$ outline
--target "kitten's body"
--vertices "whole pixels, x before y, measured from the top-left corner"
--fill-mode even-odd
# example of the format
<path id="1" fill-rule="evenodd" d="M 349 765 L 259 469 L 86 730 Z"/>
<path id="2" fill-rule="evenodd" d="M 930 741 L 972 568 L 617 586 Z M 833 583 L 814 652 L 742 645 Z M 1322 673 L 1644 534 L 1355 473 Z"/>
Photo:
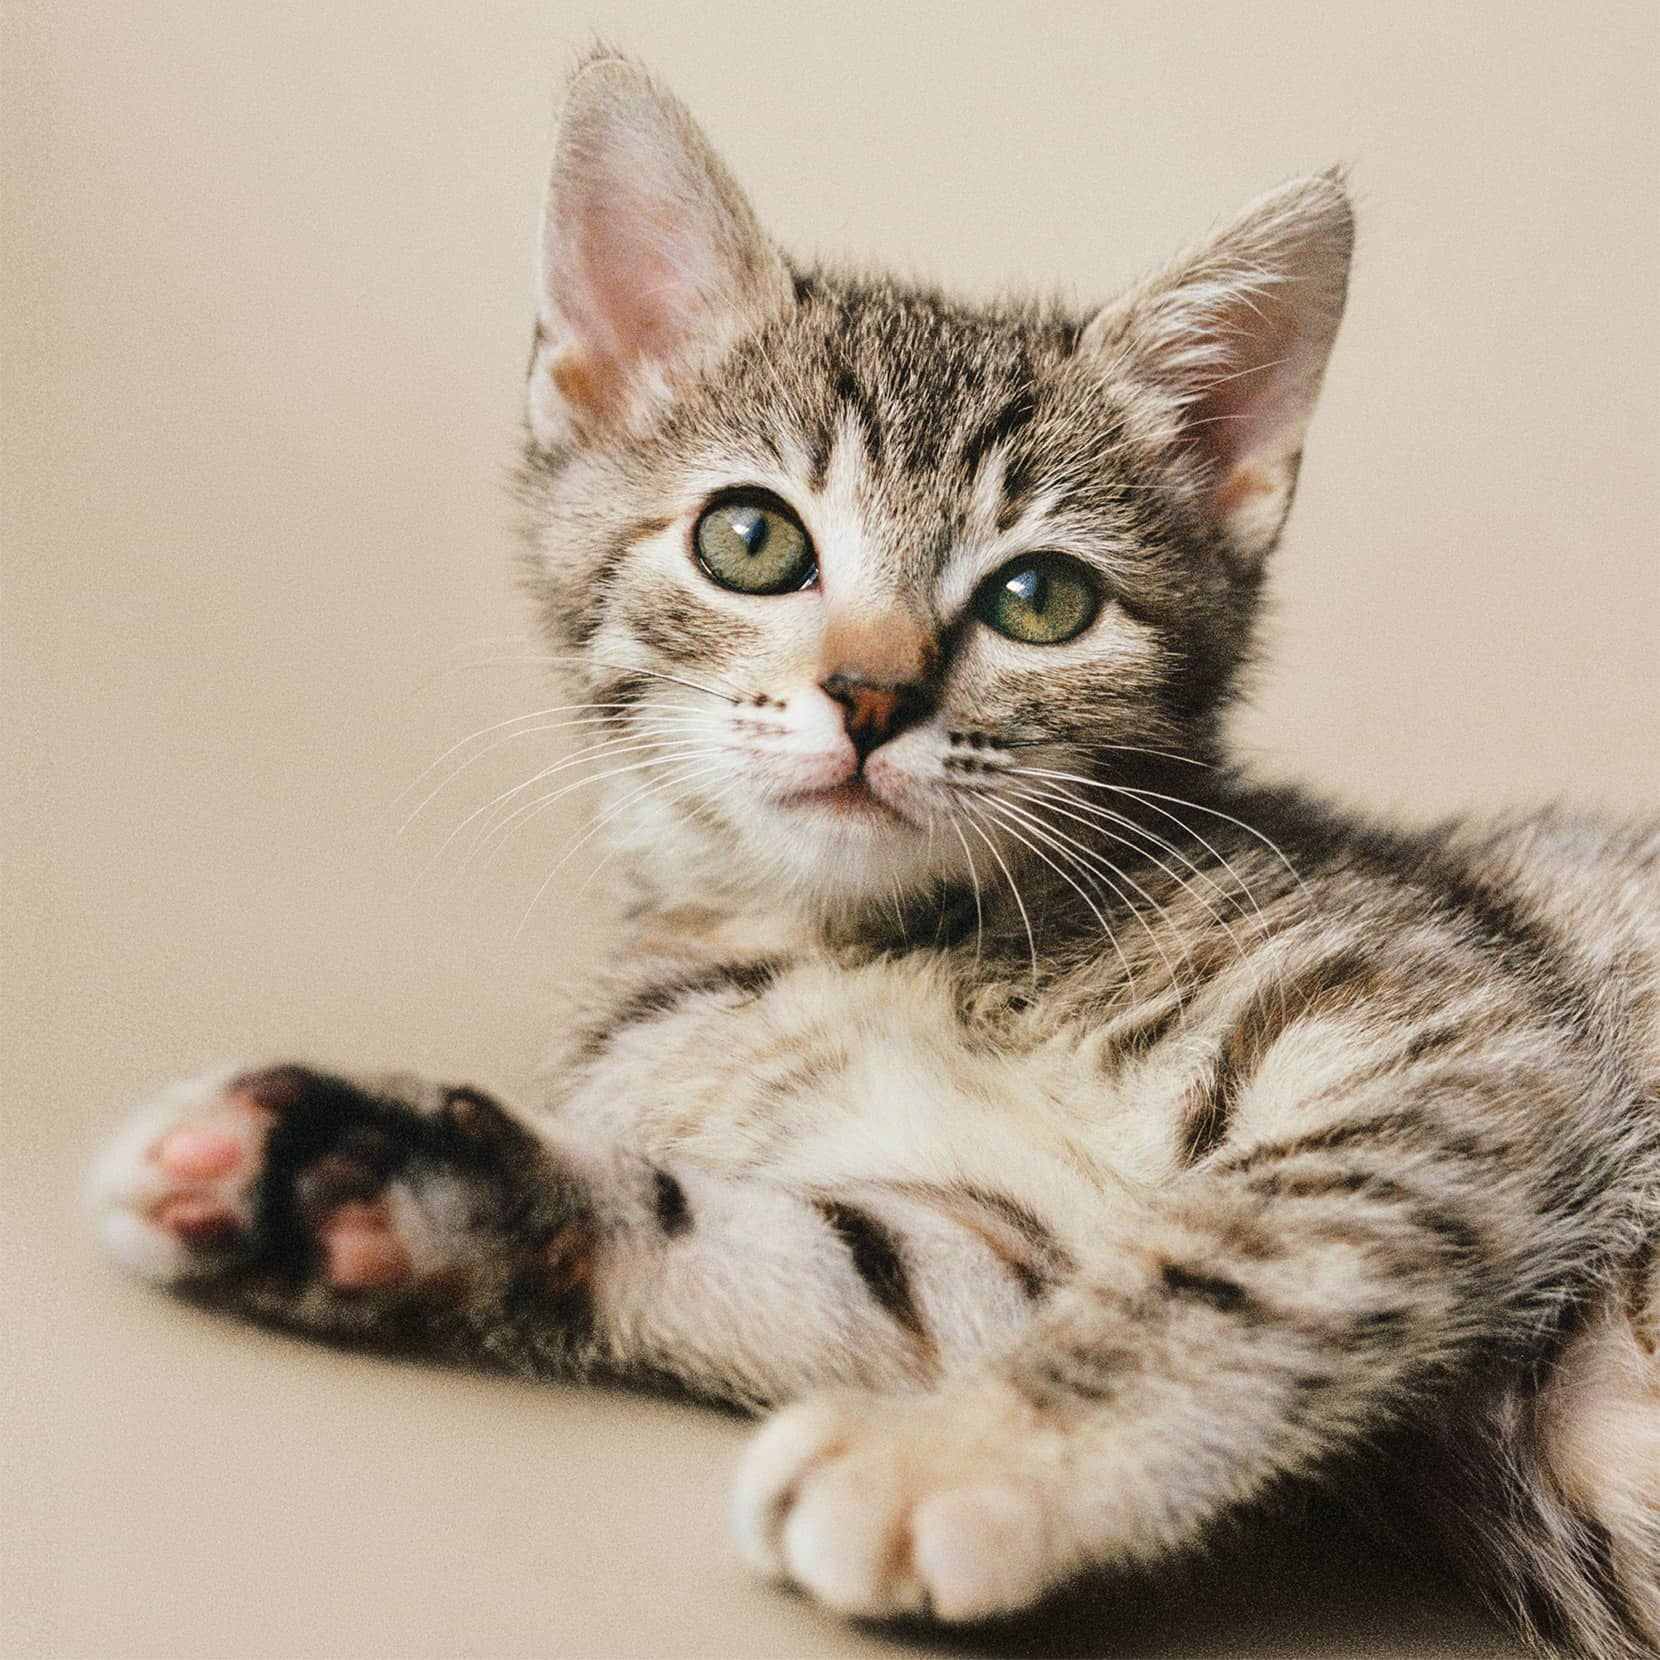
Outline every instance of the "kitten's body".
<path id="1" fill-rule="evenodd" d="M 853 1612 L 928 1608 L 953 1619 L 1022 1605 L 1075 1571 L 1177 1550 L 1288 1480 L 1332 1477 L 1364 1507 L 1381 1476 L 1426 1483 L 1481 1585 L 1542 1636 L 1589 1655 L 1644 1653 L 1660 1624 L 1660 837 L 1542 818 L 1483 838 L 1376 833 L 1233 778 L 1218 735 L 1342 300 L 1348 208 L 1331 178 L 1290 186 L 1095 320 L 969 309 L 898 289 L 790 274 L 682 113 L 628 66 L 602 60 L 577 82 L 554 170 L 525 469 L 529 578 L 618 775 L 604 817 L 638 884 L 629 937 L 553 1056 L 557 1116 L 530 1128 L 476 1094 L 398 1080 L 350 1084 L 287 1068 L 182 1086 L 110 1149 L 99 1188 L 112 1242 L 140 1268 L 319 1330 L 408 1332 L 541 1371 L 604 1367 L 759 1406 L 837 1384 L 884 1393 L 813 1397 L 765 1430 L 741 1476 L 734 1522 L 751 1559 Z M 810 583 L 728 593 L 689 557 L 704 519 L 734 486 L 791 514 L 815 551 Z M 982 595 L 1036 546 L 1089 566 L 1107 597 L 1081 632 L 1025 647 L 983 622 Z"/>

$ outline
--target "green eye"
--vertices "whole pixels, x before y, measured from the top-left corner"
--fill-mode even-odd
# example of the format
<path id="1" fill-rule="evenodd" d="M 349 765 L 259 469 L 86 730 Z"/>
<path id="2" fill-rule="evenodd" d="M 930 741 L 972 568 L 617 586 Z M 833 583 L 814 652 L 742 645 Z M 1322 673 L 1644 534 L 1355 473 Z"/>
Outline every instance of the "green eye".
<path id="1" fill-rule="evenodd" d="M 1034 644 L 1058 644 L 1079 635 L 1093 620 L 1099 609 L 1101 596 L 1097 580 L 1081 562 L 1057 553 L 1041 553 L 1014 560 L 985 580 L 972 601 L 973 612 L 991 628 L 1011 639 Z"/>
<path id="2" fill-rule="evenodd" d="M 704 511 L 693 532 L 698 561 L 715 581 L 726 588 L 750 594 L 769 595 L 799 590 L 811 584 L 818 574 L 811 541 L 793 511 L 764 490 L 746 490 L 721 496 Z"/>

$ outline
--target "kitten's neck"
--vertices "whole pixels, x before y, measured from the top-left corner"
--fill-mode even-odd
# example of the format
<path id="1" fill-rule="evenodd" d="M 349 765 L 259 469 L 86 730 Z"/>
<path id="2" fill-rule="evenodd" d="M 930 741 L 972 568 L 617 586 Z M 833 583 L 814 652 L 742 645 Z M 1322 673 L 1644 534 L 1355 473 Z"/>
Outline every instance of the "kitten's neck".
<path id="1" fill-rule="evenodd" d="M 940 889 L 883 905 L 830 909 L 771 902 L 760 904 L 720 895 L 690 903 L 673 895 L 641 870 L 630 873 L 624 914 L 634 947 L 650 950 L 692 950 L 698 953 L 788 955 L 811 949 L 870 956 L 896 950 L 947 949 L 973 936 L 981 914 L 987 927 L 995 921 L 995 912 L 986 900 L 978 913 L 973 893 L 967 889 Z"/>

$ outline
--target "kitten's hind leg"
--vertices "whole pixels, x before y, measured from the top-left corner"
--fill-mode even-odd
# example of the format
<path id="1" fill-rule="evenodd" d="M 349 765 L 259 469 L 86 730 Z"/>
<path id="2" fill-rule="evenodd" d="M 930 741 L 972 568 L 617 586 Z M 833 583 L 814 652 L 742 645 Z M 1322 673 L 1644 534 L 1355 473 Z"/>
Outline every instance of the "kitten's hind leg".
<path id="1" fill-rule="evenodd" d="M 573 1310 L 593 1253 L 586 1184 L 564 1168 L 548 1145 L 480 1091 L 396 1077 L 352 1081 L 291 1064 L 175 1085 L 127 1126 L 97 1161 L 91 1193 L 105 1239 L 118 1258 L 141 1275 L 252 1314 L 340 1336 L 379 1337 L 515 1359 L 516 1339 L 533 1339 L 540 1360 L 551 1343 L 577 1344 L 580 1321 L 556 1317 L 567 1303 Z M 514 1318 L 520 1304 L 535 1311 L 529 1322 Z"/>
<path id="2" fill-rule="evenodd" d="M 1532 1503 L 1555 1512 L 1555 1525 L 1544 1536 L 1551 1545 L 1593 1561 L 1601 1599 L 1621 1605 L 1625 1620 L 1660 1652 L 1660 1239 L 1655 1239 L 1628 1270 L 1623 1295 L 1611 1298 L 1588 1319 L 1559 1356 L 1532 1412 L 1522 1454 L 1509 1462 L 1512 1469 L 1539 1470 Z M 1556 1582 L 1572 1584 L 1576 1576 L 1558 1573 Z"/>

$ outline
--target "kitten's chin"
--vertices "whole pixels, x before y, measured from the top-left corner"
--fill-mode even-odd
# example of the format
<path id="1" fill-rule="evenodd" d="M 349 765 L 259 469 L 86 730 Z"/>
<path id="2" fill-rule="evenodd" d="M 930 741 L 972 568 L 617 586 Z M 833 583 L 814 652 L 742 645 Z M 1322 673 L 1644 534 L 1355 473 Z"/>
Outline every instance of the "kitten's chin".
<path id="1" fill-rule="evenodd" d="M 879 906 L 890 912 L 896 902 L 927 891 L 955 873 L 942 867 L 942 844 L 858 780 L 770 803 L 749 828 L 753 838 L 745 896 L 754 904 L 796 912 L 810 918 L 845 920 Z"/>
<path id="2" fill-rule="evenodd" d="M 746 810 L 724 803 L 719 815 L 689 813 L 658 801 L 634 801 L 611 822 L 620 847 L 654 887 L 673 892 L 677 900 L 818 920 L 842 921 L 879 908 L 889 914 L 895 905 L 965 876 L 948 857 L 956 842 L 928 831 L 859 780 L 786 796 L 751 795 Z"/>

